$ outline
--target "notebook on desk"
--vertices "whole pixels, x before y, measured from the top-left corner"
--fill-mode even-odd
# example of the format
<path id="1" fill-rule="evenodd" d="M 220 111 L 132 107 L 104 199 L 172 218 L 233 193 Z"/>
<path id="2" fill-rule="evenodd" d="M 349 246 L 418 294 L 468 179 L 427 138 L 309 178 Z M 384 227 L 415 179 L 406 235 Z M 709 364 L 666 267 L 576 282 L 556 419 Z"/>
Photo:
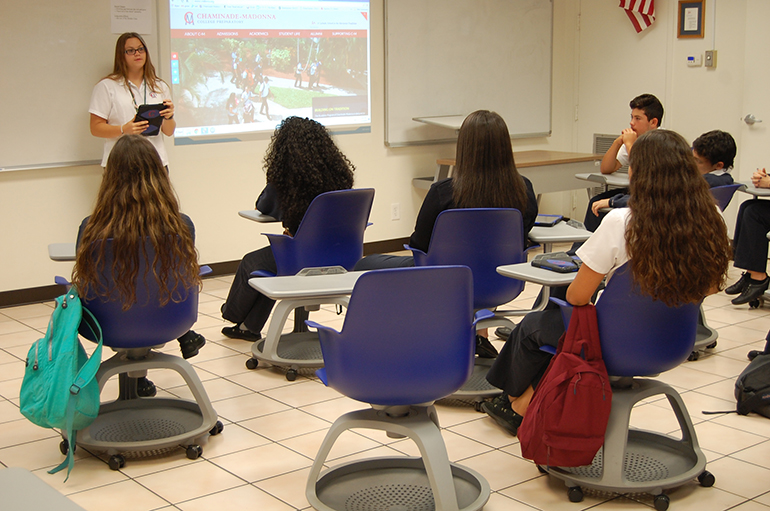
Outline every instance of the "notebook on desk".
<path id="1" fill-rule="evenodd" d="M 535 221 L 534 225 L 542 227 L 550 227 L 555 225 L 563 219 L 563 215 L 558 215 L 538 214 Z"/>

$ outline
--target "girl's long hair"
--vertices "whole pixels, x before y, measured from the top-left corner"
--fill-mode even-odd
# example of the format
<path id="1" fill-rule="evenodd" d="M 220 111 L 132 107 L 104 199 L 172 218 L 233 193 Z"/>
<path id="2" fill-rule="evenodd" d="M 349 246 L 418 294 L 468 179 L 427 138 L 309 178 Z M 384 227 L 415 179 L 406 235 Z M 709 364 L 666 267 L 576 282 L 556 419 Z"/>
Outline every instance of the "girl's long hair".
<path id="1" fill-rule="evenodd" d="M 454 203 L 457 208 L 516 208 L 522 212 L 526 210 L 527 200 L 526 186 L 515 165 L 510 136 L 506 123 L 497 113 L 486 110 L 479 110 L 468 115 L 461 126 L 457 144 L 456 163 L 452 181 Z"/>
<path id="2" fill-rule="evenodd" d="M 283 215 L 283 223 L 294 234 L 312 200 L 321 193 L 351 188 L 353 184 L 353 174 L 355 167 L 339 149 L 324 126 L 313 120 L 293 116 L 283 120 L 274 132 L 264 160 L 267 182 L 273 184 L 277 191 L 281 204 Z"/>
<path id="3" fill-rule="evenodd" d="M 199 271 L 192 233 L 180 214 L 178 202 L 165 169 L 153 145 L 140 135 L 124 135 L 118 140 L 109 156 L 94 210 L 82 234 L 73 271 L 73 282 L 83 296 L 97 296 L 105 300 L 120 299 L 126 311 L 136 302 L 136 283 L 139 276 L 140 261 L 148 258 L 148 243 L 154 250 L 154 261 L 145 265 L 144 280 L 150 272 L 160 288 L 160 305 L 184 300 L 188 291 L 200 285 Z M 106 270 L 106 243 L 94 243 L 112 238 L 112 267 Z M 111 272 L 111 282 L 106 282 L 100 275 Z"/>
<path id="4" fill-rule="evenodd" d="M 145 53 L 144 78 L 148 88 L 152 91 L 157 93 L 161 92 L 159 84 L 162 80 L 157 75 L 151 60 L 149 49 L 141 35 L 134 32 L 128 32 L 120 35 L 116 43 L 114 59 L 113 70 L 110 74 L 105 77 L 123 83 L 128 87 L 128 68 L 125 56 L 125 44 L 128 39 L 137 38 L 145 49 Z"/>
<path id="5" fill-rule="evenodd" d="M 630 152 L 630 216 L 625 237 L 633 278 L 643 292 L 671 306 L 701 301 L 709 292 L 723 288 L 731 250 L 724 220 L 717 209 L 707 183 L 699 173 L 689 145 L 679 134 L 669 130 L 651 130 L 638 138 Z"/>

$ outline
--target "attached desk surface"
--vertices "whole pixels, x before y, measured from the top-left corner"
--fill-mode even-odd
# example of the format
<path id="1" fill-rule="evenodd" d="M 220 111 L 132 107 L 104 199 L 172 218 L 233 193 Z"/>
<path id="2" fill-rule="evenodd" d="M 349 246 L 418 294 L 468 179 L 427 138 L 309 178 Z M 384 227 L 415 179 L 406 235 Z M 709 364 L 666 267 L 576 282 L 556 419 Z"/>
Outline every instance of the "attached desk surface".
<path id="1" fill-rule="evenodd" d="M 411 120 L 423 123 L 451 129 L 458 131 L 467 115 L 451 115 L 449 116 L 416 117 Z"/>
<path id="2" fill-rule="evenodd" d="M 588 173 L 595 172 L 597 163 L 601 160 L 602 155 L 597 154 L 539 150 L 515 152 L 514 157 L 517 169 L 532 182 L 535 192 L 539 194 L 585 188 L 574 176 L 581 172 Z M 417 188 L 428 189 L 433 182 L 443 179 L 449 176 L 450 167 L 455 166 L 455 159 L 438 159 L 437 164 L 437 171 L 433 177 L 413 178 L 413 185 Z"/>
<path id="3" fill-rule="evenodd" d="M 528 236 L 530 240 L 543 246 L 545 252 L 550 252 L 553 243 L 564 243 L 585 242 L 592 234 L 590 231 L 572 226 L 562 221 L 551 227 L 540 227 L 536 226 L 531 229 Z"/>
<path id="4" fill-rule="evenodd" d="M 582 180 L 588 181 L 607 186 L 629 187 L 629 174 L 616 172 L 610 174 L 594 173 L 578 174 L 575 177 Z"/>
<path id="5" fill-rule="evenodd" d="M 77 505 L 28 470 L 16 467 L 0 469 L 0 494 L 3 502 L 1 508 L 5 511 L 86 511 L 82 507 Z M 61 472 L 53 477 L 64 477 Z"/>
<path id="6" fill-rule="evenodd" d="M 254 221 L 261 223 L 269 223 L 278 221 L 276 218 L 266 215 L 255 209 L 253 210 L 242 210 L 238 212 L 239 216 Z"/>
<path id="7" fill-rule="evenodd" d="M 357 280 L 364 272 L 358 271 L 339 274 L 304 276 L 282 276 L 265 278 L 259 277 L 249 279 L 249 285 L 271 299 L 278 300 L 294 298 L 310 298 L 344 296 L 351 294 Z"/>
<path id="8" fill-rule="evenodd" d="M 562 273 L 556 272 L 549 270 L 532 266 L 530 262 L 509 265 L 505 265 L 497 267 L 497 272 L 502 275 L 508 277 L 538 284 L 548 287 L 555 287 L 569 285 L 574 279 L 578 272 Z"/>
<path id="9" fill-rule="evenodd" d="M 744 185 L 738 190 L 756 197 L 770 197 L 770 188 L 758 188 L 753 185 L 751 181 L 739 182 L 739 184 Z"/>

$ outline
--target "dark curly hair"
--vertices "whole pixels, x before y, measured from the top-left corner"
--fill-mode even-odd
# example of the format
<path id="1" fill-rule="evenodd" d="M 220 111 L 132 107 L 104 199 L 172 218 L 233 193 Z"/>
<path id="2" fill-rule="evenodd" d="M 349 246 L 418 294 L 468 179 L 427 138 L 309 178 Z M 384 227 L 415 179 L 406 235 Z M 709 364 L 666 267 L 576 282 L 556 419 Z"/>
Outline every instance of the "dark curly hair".
<path id="1" fill-rule="evenodd" d="M 282 207 L 284 227 L 291 233 L 295 233 L 311 201 L 318 195 L 325 192 L 351 188 L 353 184 L 353 174 L 355 167 L 337 147 L 325 127 L 314 120 L 292 116 L 283 120 L 274 133 L 264 159 L 267 182 L 275 187 Z"/>
<path id="2" fill-rule="evenodd" d="M 724 170 L 733 167 L 735 157 L 737 150 L 735 140 L 729 133 L 718 130 L 713 130 L 703 134 L 694 140 L 692 146 L 699 156 L 706 159 L 712 166 L 722 162 Z"/>
<path id="3" fill-rule="evenodd" d="M 634 281 L 640 286 L 642 292 L 671 306 L 701 301 L 703 297 L 724 285 L 731 249 L 724 220 L 718 211 L 707 184 L 698 171 L 692 152 L 682 136 L 670 130 L 651 130 L 638 138 L 630 153 L 630 214 L 625 237 Z"/>

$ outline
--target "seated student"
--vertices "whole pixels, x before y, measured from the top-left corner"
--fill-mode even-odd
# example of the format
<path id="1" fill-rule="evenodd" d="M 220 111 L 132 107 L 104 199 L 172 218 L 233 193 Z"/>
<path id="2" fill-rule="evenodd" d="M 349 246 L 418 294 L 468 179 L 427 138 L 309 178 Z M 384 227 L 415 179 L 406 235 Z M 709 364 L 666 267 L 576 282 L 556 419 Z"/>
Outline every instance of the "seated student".
<path id="1" fill-rule="evenodd" d="M 200 285 L 199 269 L 194 242 L 194 227 L 190 218 L 180 212 L 178 202 L 167 172 L 156 150 L 146 137 L 135 135 L 126 135 L 119 138 L 109 155 L 93 213 L 81 223 L 77 238 L 77 252 L 72 281 L 82 296 L 109 297 L 115 289 L 126 310 L 136 302 L 135 276 L 141 243 L 147 238 L 151 239 L 155 252 L 155 262 L 162 268 L 167 268 L 169 278 L 163 275 L 154 276 L 160 287 L 162 304 L 173 301 L 186 290 Z M 114 278 L 114 290 L 103 289 L 99 284 L 99 276 L 105 264 L 103 250 L 94 252 L 91 247 L 93 242 L 113 238 Z M 185 359 L 195 356 L 206 342 L 204 337 L 191 330 L 179 339 L 182 354 Z M 155 388 L 145 377 L 138 380 L 138 393 L 143 396 L 155 395 Z M 167 288 L 168 281 L 185 282 L 185 290 Z"/>
<path id="2" fill-rule="evenodd" d="M 693 154 L 699 171 L 707 182 L 710 188 L 732 184 L 734 180 L 730 172 L 733 166 L 735 156 L 737 151 L 735 141 L 729 133 L 718 130 L 714 130 L 703 134 L 693 142 Z M 595 201 L 592 206 L 593 215 L 599 216 L 599 209 L 608 208 L 623 208 L 628 206 L 629 194 L 620 193 L 610 198 Z"/>
<path id="3" fill-rule="evenodd" d="M 680 135 L 672 131 L 653 130 L 639 137 L 630 155 L 630 185 L 632 196 L 628 208 L 612 210 L 606 217 L 595 233 L 576 253 L 584 262 L 566 293 L 566 300 L 575 305 L 587 304 L 604 278 L 611 279 L 614 271 L 630 260 L 631 276 L 642 292 L 671 305 L 700 301 L 706 295 L 717 291 L 724 281 L 729 261 L 730 245 L 725 225 L 705 182 L 700 176 L 688 144 Z M 544 344 L 555 346 L 565 330 L 559 309 L 552 305 L 545 311 L 527 314 L 514 330 L 487 375 L 487 380 L 505 392 L 496 399 L 482 404 L 483 410 L 515 436 L 535 390 L 552 356 L 538 349 Z"/>
<path id="4" fill-rule="evenodd" d="M 661 124 L 664 112 L 661 102 L 653 94 L 642 94 L 632 99 L 629 105 L 631 109 L 631 116 L 630 127 L 623 130 L 620 135 L 614 141 L 603 157 L 600 168 L 602 174 L 610 174 L 616 172 L 620 167 L 629 164 L 629 151 L 638 137 L 650 130 L 657 129 Z M 615 189 L 598 194 L 590 199 L 585 216 L 584 222 L 585 226 L 589 231 L 594 232 L 599 225 L 604 214 L 597 214 L 598 208 L 594 208 L 595 202 L 611 199 L 618 194 L 626 194 L 628 189 Z"/>
<path id="5" fill-rule="evenodd" d="M 745 304 L 762 296 L 770 283 L 767 272 L 768 240 L 766 236 L 770 228 L 770 201 L 758 199 L 752 199 L 742 203 L 738 212 L 733 240 L 734 252 L 734 267 L 746 270 L 738 281 L 724 290 L 727 295 L 740 295 L 731 301 L 736 305 Z M 770 188 L 770 178 L 764 168 L 756 171 L 752 177 L 752 182 L 756 188 Z"/>
<path id="6" fill-rule="evenodd" d="M 257 207 L 263 213 L 281 219 L 287 235 L 294 235 L 307 209 L 314 198 L 321 193 L 352 188 L 355 167 L 337 147 L 325 127 L 312 119 L 296 117 L 288 117 L 276 128 L 264 158 L 267 186 L 258 199 Z M 252 272 L 258 270 L 277 272 L 275 260 L 270 245 L 245 255 L 239 264 L 226 301 L 222 307 L 222 317 L 236 325 L 223 328 L 222 333 L 227 337 L 257 342 L 275 302 L 249 286 L 248 281 Z"/>
<path id="7" fill-rule="evenodd" d="M 410 238 L 409 245 L 427 253 L 436 219 L 442 211 L 458 208 L 516 208 L 522 213 L 524 245 L 527 246 L 527 236 L 534 224 L 538 210 L 536 197 L 531 182 L 525 177 L 520 175 L 516 169 L 509 132 L 504 120 L 497 113 L 485 110 L 479 110 L 468 115 L 461 126 L 458 138 L 455 170 L 452 177 L 433 183 L 428 192 L 418 214 L 414 231 Z M 382 254 L 374 254 L 364 258 L 356 264 L 355 270 L 365 270 L 414 265 L 413 257 Z M 487 358 L 494 358 L 498 353 L 486 336 L 486 331 L 479 331 L 477 338 L 477 355 Z"/>

